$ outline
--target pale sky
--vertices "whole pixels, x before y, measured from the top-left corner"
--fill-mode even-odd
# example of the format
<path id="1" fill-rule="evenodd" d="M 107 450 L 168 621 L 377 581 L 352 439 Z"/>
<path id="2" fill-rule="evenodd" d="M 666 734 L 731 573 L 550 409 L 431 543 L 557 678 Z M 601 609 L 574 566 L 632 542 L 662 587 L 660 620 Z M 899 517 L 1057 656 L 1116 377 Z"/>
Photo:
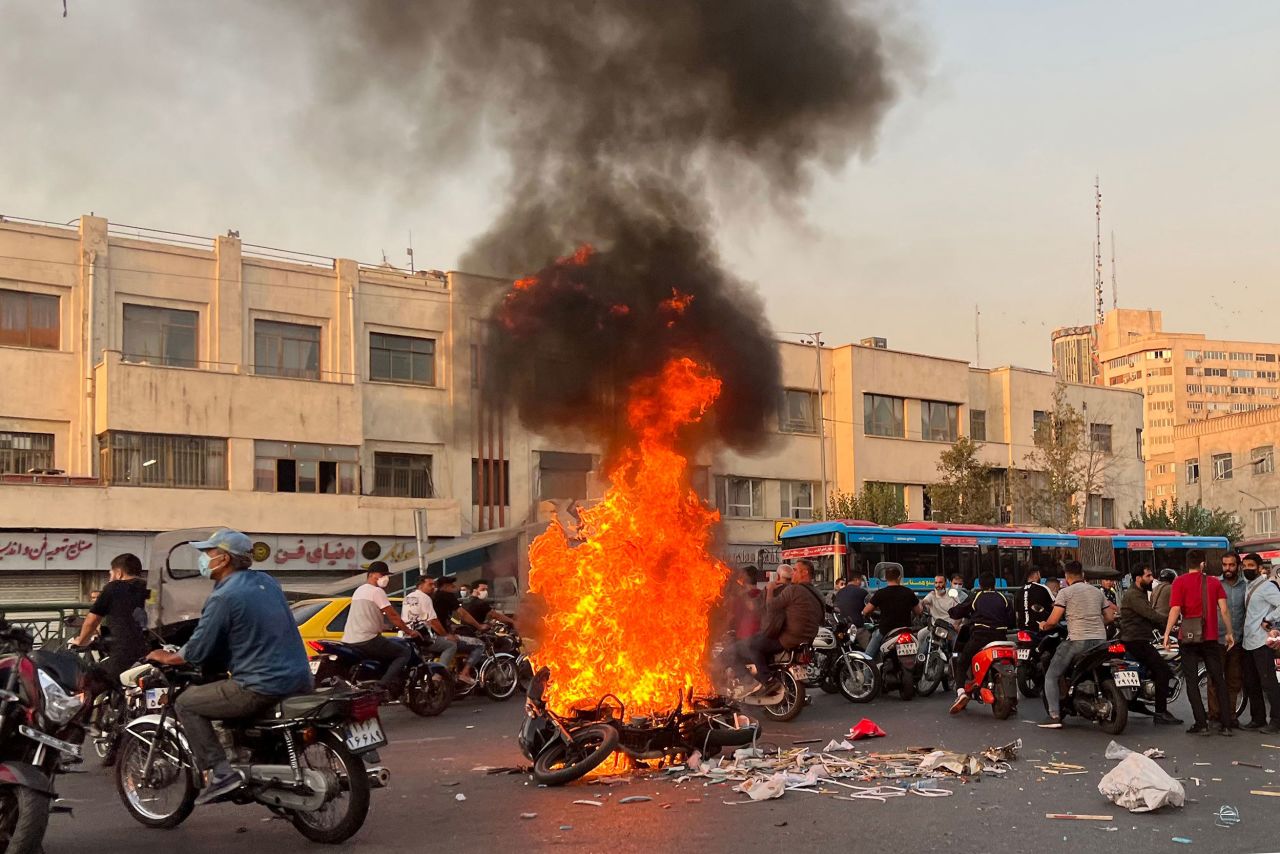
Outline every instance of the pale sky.
<path id="1" fill-rule="evenodd" d="M 1049 330 L 1088 321 L 1091 305 L 1094 173 L 1102 175 L 1107 306 L 1111 306 L 1109 234 L 1115 230 L 1120 305 L 1164 310 L 1166 328 L 1258 340 L 1280 339 L 1280 108 L 1280 4 L 1273 2 L 1026 2 L 1022 0 L 920 0 L 896 5 L 897 30 L 917 33 L 923 57 L 887 119 L 874 154 L 818 181 L 795 215 L 760 210 L 722 215 L 718 236 L 728 266 L 760 287 L 776 330 L 822 331 L 828 344 L 884 335 L 893 348 L 973 359 L 975 303 L 982 309 L 982 364 L 1049 368 Z M 277 19 L 263 19 L 250 1 L 69 0 L 69 18 L 56 0 L 0 0 L 0 213 L 64 222 L 91 210 L 116 222 L 210 235 L 235 227 L 248 242 L 345 257 L 402 264 L 410 230 L 419 267 L 449 269 L 500 208 L 504 161 L 494 152 L 479 151 L 467 168 L 445 170 L 385 155 L 377 137 L 353 121 L 346 145 L 369 153 L 366 162 L 347 166 L 316 155 L 298 129 L 314 94 L 296 34 Z"/>

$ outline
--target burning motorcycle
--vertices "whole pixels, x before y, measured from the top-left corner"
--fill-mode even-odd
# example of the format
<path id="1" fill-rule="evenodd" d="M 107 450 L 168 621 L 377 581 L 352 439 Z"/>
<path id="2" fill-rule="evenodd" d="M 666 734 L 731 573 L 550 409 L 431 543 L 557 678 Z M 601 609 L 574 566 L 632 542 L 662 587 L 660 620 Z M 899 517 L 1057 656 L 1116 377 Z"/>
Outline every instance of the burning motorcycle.
<path id="1" fill-rule="evenodd" d="M 618 751 L 635 767 L 650 761 L 665 763 L 683 761 L 696 752 L 710 759 L 725 749 L 751 745 L 759 735 L 759 726 L 715 697 L 695 698 L 690 690 L 673 711 L 661 715 L 628 717 L 623 702 L 611 694 L 593 704 L 579 704 L 568 717 L 558 715 L 547 706 L 545 694 L 551 671 L 544 667 L 532 679 L 526 701 L 526 718 L 518 739 L 524 755 L 533 762 L 533 779 L 543 785 L 562 785 L 584 776 Z"/>
<path id="2" fill-rule="evenodd" d="M 65 757 L 78 761 L 85 732 L 84 724 L 88 711 L 81 695 L 75 694 L 81 674 L 77 659 L 73 655 L 42 650 L 33 653 L 33 639 L 28 631 L 0 620 L 0 849 L 8 854 L 34 854 L 39 851 L 56 798 L 54 782 Z"/>
<path id="3" fill-rule="evenodd" d="M 221 721 L 220 737 L 233 766 L 246 782 L 228 798 L 239 805 L 258 803 L 289 818 L 298 832 L 311 841 L 336 844 L 351 838 L 362 827 L 369 808 L 371 788 L 386 786 L 390 774 L 380 766 L 366 767 L 365 758 L 387 742 L 378 717 L 379 699 L 371 693 L 341 687 L 285 699 L 254 720 Z M 117 790 L 125 808 L 136 821 L 150 828 L 175 828 L 192 813 L 198 791 L 198 769 L 182 727 L 173 710 L 180 693 L 199 679 L 199 674 L 187 668 L 144 665 L 126 672 L 121 679 L 142 691 L 150 713 L 129 722 L 116 767 Z"/>
<path id="4" fill-rule="evenodd" d="M 400 702 L 417 715 L 427 717 L 439 715 L 447 708 L 453 698 L 453 679 L 447 668 L 442 664 L 425 658 L 420 643 L 408 638 L 396 638 L 396 642 L 405 644 L 411 649 L 411 658 L 404 671 L 403 685 L 399 698 Z M 375 684 L 386 671 L 386 663 L 368 658 L 356 647 L 336 641 L 314 640 L 307 643 L 318 654 L 311 661 L 317 685 L 333 684 L 338 679 L 366 689 Z"/>

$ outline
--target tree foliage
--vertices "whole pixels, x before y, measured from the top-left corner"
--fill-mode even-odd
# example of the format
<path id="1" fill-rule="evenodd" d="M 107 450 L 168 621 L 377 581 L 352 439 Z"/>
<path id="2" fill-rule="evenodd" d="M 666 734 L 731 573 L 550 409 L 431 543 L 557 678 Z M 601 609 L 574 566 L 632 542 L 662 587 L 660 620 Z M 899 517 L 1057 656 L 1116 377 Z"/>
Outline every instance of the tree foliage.
<path id="1" fill-rule="evenodd" d="M 940 454 L 938 465 L 940 480 L 929 487 L 932 520 L 943 522 L 975 524 L 994 524 L 998 518 L 993 496 L 991 467 L 979 460 L 977 456 L 982 446 L 967 437 L 960 437 L 955 443 Z"/>
<path id="2" fill-rule="evenodd" d="M 1143 506 L 1140 514 L 1131 514 L 1126 527 L 1130 529 L 1161 530 L 1179 531 L 1192 536 L 1221 536 L 1233 543 L 1241 539 L 1244 527 L 1242 521 L 1232 512 L 1219 508 L 1207 508 L 1200 504 L 1183 503 L 1170 506 L 1168 502 L 1162 500 L 1157 506 L 1154 502 Z"/>
<path id="3" fill-rule="evenodd" d="M 888 526 L 900 524 L 907 521 L 907 512 L 904 503 L 897 490 L 892 484 L 867 482 L 859 494 L 837 490 L 833 491 L 829 497 L 822 519 L 860 519 Z"/>

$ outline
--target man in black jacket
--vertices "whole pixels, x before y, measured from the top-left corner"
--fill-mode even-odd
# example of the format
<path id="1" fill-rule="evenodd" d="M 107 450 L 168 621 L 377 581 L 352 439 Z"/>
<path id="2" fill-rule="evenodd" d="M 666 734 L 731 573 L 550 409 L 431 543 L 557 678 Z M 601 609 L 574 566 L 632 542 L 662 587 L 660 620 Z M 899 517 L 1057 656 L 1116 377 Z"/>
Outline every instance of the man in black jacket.
<path id="1" fill-rule="evenodd" d="M 955 676 L 957 687 L 957 698 L 950 711 L 954 715 L 963 710 L 971 698 L 966 690 L 969 669 L 974 657 L 986 644 L 998 641 L 1005 641 L 1013 621 L 1013 613 L 1006 598 L 995 590 L 995 575 L 987 571 L 979 576 L 979 591 L 951 609 L 949 613 L 954 620 L 969 619 L 971 624 L 971 633 L 958 658 Z"/>
<path id="2" fill-rule="evenodd" d="M 1029 567 L 1026 573 L 1023 589 L 1017 597 L 1017 628 L 1039 634 L 1038 624 L 1042 621 L 1047 620 L 1053 606 L 1053 594 L 1041 583 L 1042 575 L 1039 567 Z"/>
<path id="3" fill-rule="evenodd" d="M 1153 607 L 1148 598 L 1155 580 L 1150 568 L 1143 567 L 1132 572 L 1132 584 L 1122 598 L 1120 610 L 1121 639 L 1129 657 L 1142 664 L 1154 682 L 1156 693 L 1154 723 L 1158 725 L 1177 725 L 1184 722 L 1167 711 L 1169 685 L 1173 675 L 1171 669 L 1152 644 L 1153 633 L 1163 632 L 1168 616 L 1168 612 L 1162 612 Z"/>

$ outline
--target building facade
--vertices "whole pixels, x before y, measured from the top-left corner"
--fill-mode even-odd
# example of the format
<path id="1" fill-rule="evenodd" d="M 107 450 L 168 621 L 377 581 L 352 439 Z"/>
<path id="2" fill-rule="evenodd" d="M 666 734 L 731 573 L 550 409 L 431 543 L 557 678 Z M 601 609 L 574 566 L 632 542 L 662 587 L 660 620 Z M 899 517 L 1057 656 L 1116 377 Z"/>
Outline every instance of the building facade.
<path id="1" fill-rule="evenodd" d="M 1052 333 L 1053 373 L 1064 382 L 1079 384 L 1095 384 L 1098 372 L 1098 365 L 1095 357 L 1094 326 L 1078 326 L 1055 329 Z"/>
<path id="2" fill-rule="evenodd" d="M 1280 406 L 1192 421 L 1176 427 L 1173 458 L 1177 463 L 1179 499 L 1234 512 L 1244 525 L 1244 539 L 1280 535 L 1280 477 L 1276 473 L 1275 449 L 1280 445 Z"/>

